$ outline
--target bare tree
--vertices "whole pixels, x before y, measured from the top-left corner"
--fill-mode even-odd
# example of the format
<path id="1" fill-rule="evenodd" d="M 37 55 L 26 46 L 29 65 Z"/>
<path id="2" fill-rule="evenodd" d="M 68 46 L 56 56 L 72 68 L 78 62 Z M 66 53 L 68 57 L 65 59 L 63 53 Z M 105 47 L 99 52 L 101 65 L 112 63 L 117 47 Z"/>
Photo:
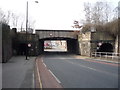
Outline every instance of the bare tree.
<path id="1" fill-rule="evenodd" d="M 116 20 L 118 17 L 118 13 L 119 7 L 115 7 L 113 11 L 113 20 Z"/>
<path id="2" fill-rule="evenodd" d="M 86 23 L 91 23 L 91 4 L 89 3 L 84 3 L 84 9 L 85 13 Z"/>
<path id="3" fill-rule="evenodd" d="M 18 15 L 20 16 L 19 19 L 19 23 L 21 32 L 24 30 L 22 29 L 26 29 L 24 27 L 25 21 L 25 17 L 22 15 Z"/>
<path id="4" fill-rule="evenodd" d="M 103 23 L 108 23 L 111 15 L 111 9 L 109 3 L 105 2 L 104 1 L 104 5 L 103 8 L 104 6 L 103 19 Z"/>
<path id="5" fill-rule="evenodd" d="M 28 23 L 28 29 L 30 30 L 27 30 L 31 33 L 33 33 L 34 25 L 36 21 L 29 18 Z"/>
<path id="6" fill-rule="evenodd" d="M 36 21 L 31 19 L 29 19 L 28 24 L 28 28 L 34 28 L 34 25 Z"/>
<path id="7" fill-rule="evenodd" d="M 5 16 L 4 11 L 3 13 L 2 9 L 0 9 L 0 21 L 1 23 L 4 22 Z"/>
<path id="8" fill-rule="evenodd" d="M 21 21 L 21 23 L 20 27 L 21 31 L 23 31 L 23 27 L 24 21 Z"/>
<path id="9" fill-rule="evenodd" d="M 12 16 L 12 23 L 14 28 L 17 28 L 18 20 L 19 20 L 19 16 L 13 13 L 12 12 L 11 18 Z"/>
<path id="10" fill-rule="evenodd" d="M 11 11 L 7 11 L 6 15 L 6 19 L 5 19 L 7 24 L 9 24 L 11 17 L 12 12 Z"/>
<path id="11" fill-rule="evenodd" d="M 24 26 L 25 22 L 25 17 L 24 16 L 19 14 L 18 16 L 17 14 L 10 11 L 4 12 L 0 7 L 0 23 L 3 23 L 8 24 L 13 27 L 16 28 L 20 27 L 21 31 L 25 28 L 25 24 Z M 32 30 L 33 30 L 35 22 L 35 20 L 33 20 L 30 18 L 29 17 L 28 28 L 32 28 L 28 30 Z M 19 25 L 19 26 L 18 27 L 18 25 Z M 33 32 L 34 31 L 32 31 L 32 32 Z"/>
<path id="12" fill-rule="evenodd" d="M 98 24 L 96 25 L 101 24 L 103 24 L 108 22 L 109 20 L 110 11 L 110 7 L 108 3 L 106 2 L 96 2 L 96 3 L 92 5 L 91 3 L 84 3 L 85 18 L 87 20 L 85 20 L 87 24 L 93 23 L 94 24 Z"/>
<path id="13" fill-rule="evenodd" d="M 2 23 L 9 24 L 10 19 L 11 15 L 11 11 L 7 11 L 7 13 L 5 13 L 1 8 L 0 11 L 0 22 Z"/>
<path id="14" fill-rule="evenodd" d="M 96 2 L 93 8 L 92 9 L 92 22 L 93 24 L 97 24 L 97 25 L 102 23 L 103 19 L 102 21 L 103 17 L 102 19 L 103 9 L 103 3 L 101 2 Z"/>

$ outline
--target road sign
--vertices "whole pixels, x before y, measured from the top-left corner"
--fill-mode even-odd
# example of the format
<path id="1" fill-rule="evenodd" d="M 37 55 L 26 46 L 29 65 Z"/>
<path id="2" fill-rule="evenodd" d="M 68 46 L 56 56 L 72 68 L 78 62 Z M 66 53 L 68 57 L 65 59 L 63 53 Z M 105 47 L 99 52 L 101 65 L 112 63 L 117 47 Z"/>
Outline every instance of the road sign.
<path id="1" fill-rule="evenodd" d="M 28 47 L 31 47 L 31 44 L 29 42 Z"/>

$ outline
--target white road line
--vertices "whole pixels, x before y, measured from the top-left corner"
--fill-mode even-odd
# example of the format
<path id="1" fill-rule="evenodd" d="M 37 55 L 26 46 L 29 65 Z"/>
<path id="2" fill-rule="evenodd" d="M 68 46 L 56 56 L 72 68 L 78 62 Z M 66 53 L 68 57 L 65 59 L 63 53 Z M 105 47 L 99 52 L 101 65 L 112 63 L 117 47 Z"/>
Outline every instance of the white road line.
<path id="1" fill-rule="evenodd" d="M 78 65 L 80 66 L 84 68 L 85 68 L 95 71 L 108 74 L 109 76 L 110 74 L 109 72 L 108 72 L 97 69 L 96 69 L 89 67 L 82 65 Z M 115 74 L 111 74 L 111 75 L 118 76 Z"/>
<path id="2" fill-rule="evenodd" d="M 78 65 L 84 68 L 85 68 L 96 71 L 96 69 L 89 67 L 79 64 L 77 64 L 73 62 L 68 61 L 70 62 L 69 63 Z"/>
<path id="3" fill-rule="evenodd" d="M 86 67 L 92 70 L 96 71 L 96 69 L 90 67 Z"/>
<path id="4" fill-rule="evenodd" d="M 34 74 L 34 70 L 33 72 L 33 76 L 32 74 L 33 78 L 33 84 L 32 88 L 36 88 L 35 87 L 34 84 L 35 86 L 34 77 L 35 79 Z"/>
<path id="5" fill-rule="evenodd" d="M 78 65 L 80 66 L 84 68 L 85 68 L 96 71 L 96 69 L 89 67 L 82 65 Z"/>
<path id="6" fill-rule="evenodd" d="M 57 81 L 59 83 L 61 83 L 59 79 L 53 74 L 51 70 L 48 70 L 54 77 Z"/>
<path id="7" fill-rule="evenodd" d="M 44 63 L 43 64 L 46 68 L 46 64 Z"/>

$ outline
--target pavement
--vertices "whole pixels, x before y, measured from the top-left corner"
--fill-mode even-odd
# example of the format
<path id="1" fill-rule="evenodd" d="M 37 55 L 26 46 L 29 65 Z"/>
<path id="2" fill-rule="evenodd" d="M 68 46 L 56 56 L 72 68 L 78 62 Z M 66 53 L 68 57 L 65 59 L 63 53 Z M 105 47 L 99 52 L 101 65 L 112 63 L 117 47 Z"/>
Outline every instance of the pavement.
<path id="1" fill-rule="evenodd" d="M 30 57 L 29 60 L 25 60 L 25 56 L 14 56 L 16 57 L 12 57 L 7 63 L 3 63 L 2 66 L 2 88 L 34 88 L 34 66 L 35 58 L 37 57 Z"/>
<path id="2" fill-rule="evenodd" d="M 2 89 L 2 63 L 0 63 L 0 90 Z"/>

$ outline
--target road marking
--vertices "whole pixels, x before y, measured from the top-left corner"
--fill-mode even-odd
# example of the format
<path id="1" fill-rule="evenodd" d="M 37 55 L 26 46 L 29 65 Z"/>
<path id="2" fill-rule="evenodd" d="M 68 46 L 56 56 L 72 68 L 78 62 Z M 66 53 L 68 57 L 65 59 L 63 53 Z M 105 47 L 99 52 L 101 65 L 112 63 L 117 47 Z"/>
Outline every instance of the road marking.
<path id="1" fill-rule="evenodd" d="M 84 68 L 85 68 L 96 71 L 96 69 L 89 67 L 79 64 L 69 61 L 68 60 L 69 63 L 78 65 Z"/>
<path id="2" fill-rule="evenodd" d="M 96 69 L 90 67 L 86 67 L 92 70 L 96 71 Z"/>
<path id="3" fill-rule="evenodd" d="M 92 70 L 96 71 L 96 69 L 89 67 L 82 65 L 79 66 Z"/>
<path id="4" fill-rule="evenodd" d="M 59 79 L 53 74 L 51 70 L 48 70 L 53 76 L 57 81 L 59 83 L 61 83 Z"/>
<path id="5" fill-rule="evenodd" d="M 46 64 L 44 63 L 43 64 L 46 68 Z"/>
<path id="6" fill-rule="evenodd" d="M 34 77 L 35 79 L 34 74 L 34 70 L 33 72 L 33 76 L 32 74 L 33 78 L 33 88 L 35 88 L 35 87 L 34 84 L 35 86 Z"/>
<path id="7" fill-rule="evenodd" d="M 41 89 L 42 90 L 42 83 L 39 72 L 38 67 L 37 61 L 36 63 L 37 71 L 39 84 Z"/>
<path id="8" fill-rule="evenodd" d="M 79 64 L 79 66 L 83 67 L 84 68 L 85 68 L 96 71 L 96 69 L 89 67 Z"/>
<path id="9" fill-rule="evenodd" d="M 106 61 L 100 60 L 96 60 L 92 59 L 94 60 L 84 59 L 84 61 L 87 61 L 97 63 L 109 65 L 116 66 L 118 67 L 118 63 L 104 62 Z"/>
<path id="10" fill-rule="evenodd" d="M 88 69 L 98 72 L 110 75 L 118 76 L 115 74 L 114 74 L 104 71 L 97 69 L 96 69 L 86 66 L 76 63 L 69 61 L 68 60 L 69 63 L 78 65 L 78 66 Z"/>

